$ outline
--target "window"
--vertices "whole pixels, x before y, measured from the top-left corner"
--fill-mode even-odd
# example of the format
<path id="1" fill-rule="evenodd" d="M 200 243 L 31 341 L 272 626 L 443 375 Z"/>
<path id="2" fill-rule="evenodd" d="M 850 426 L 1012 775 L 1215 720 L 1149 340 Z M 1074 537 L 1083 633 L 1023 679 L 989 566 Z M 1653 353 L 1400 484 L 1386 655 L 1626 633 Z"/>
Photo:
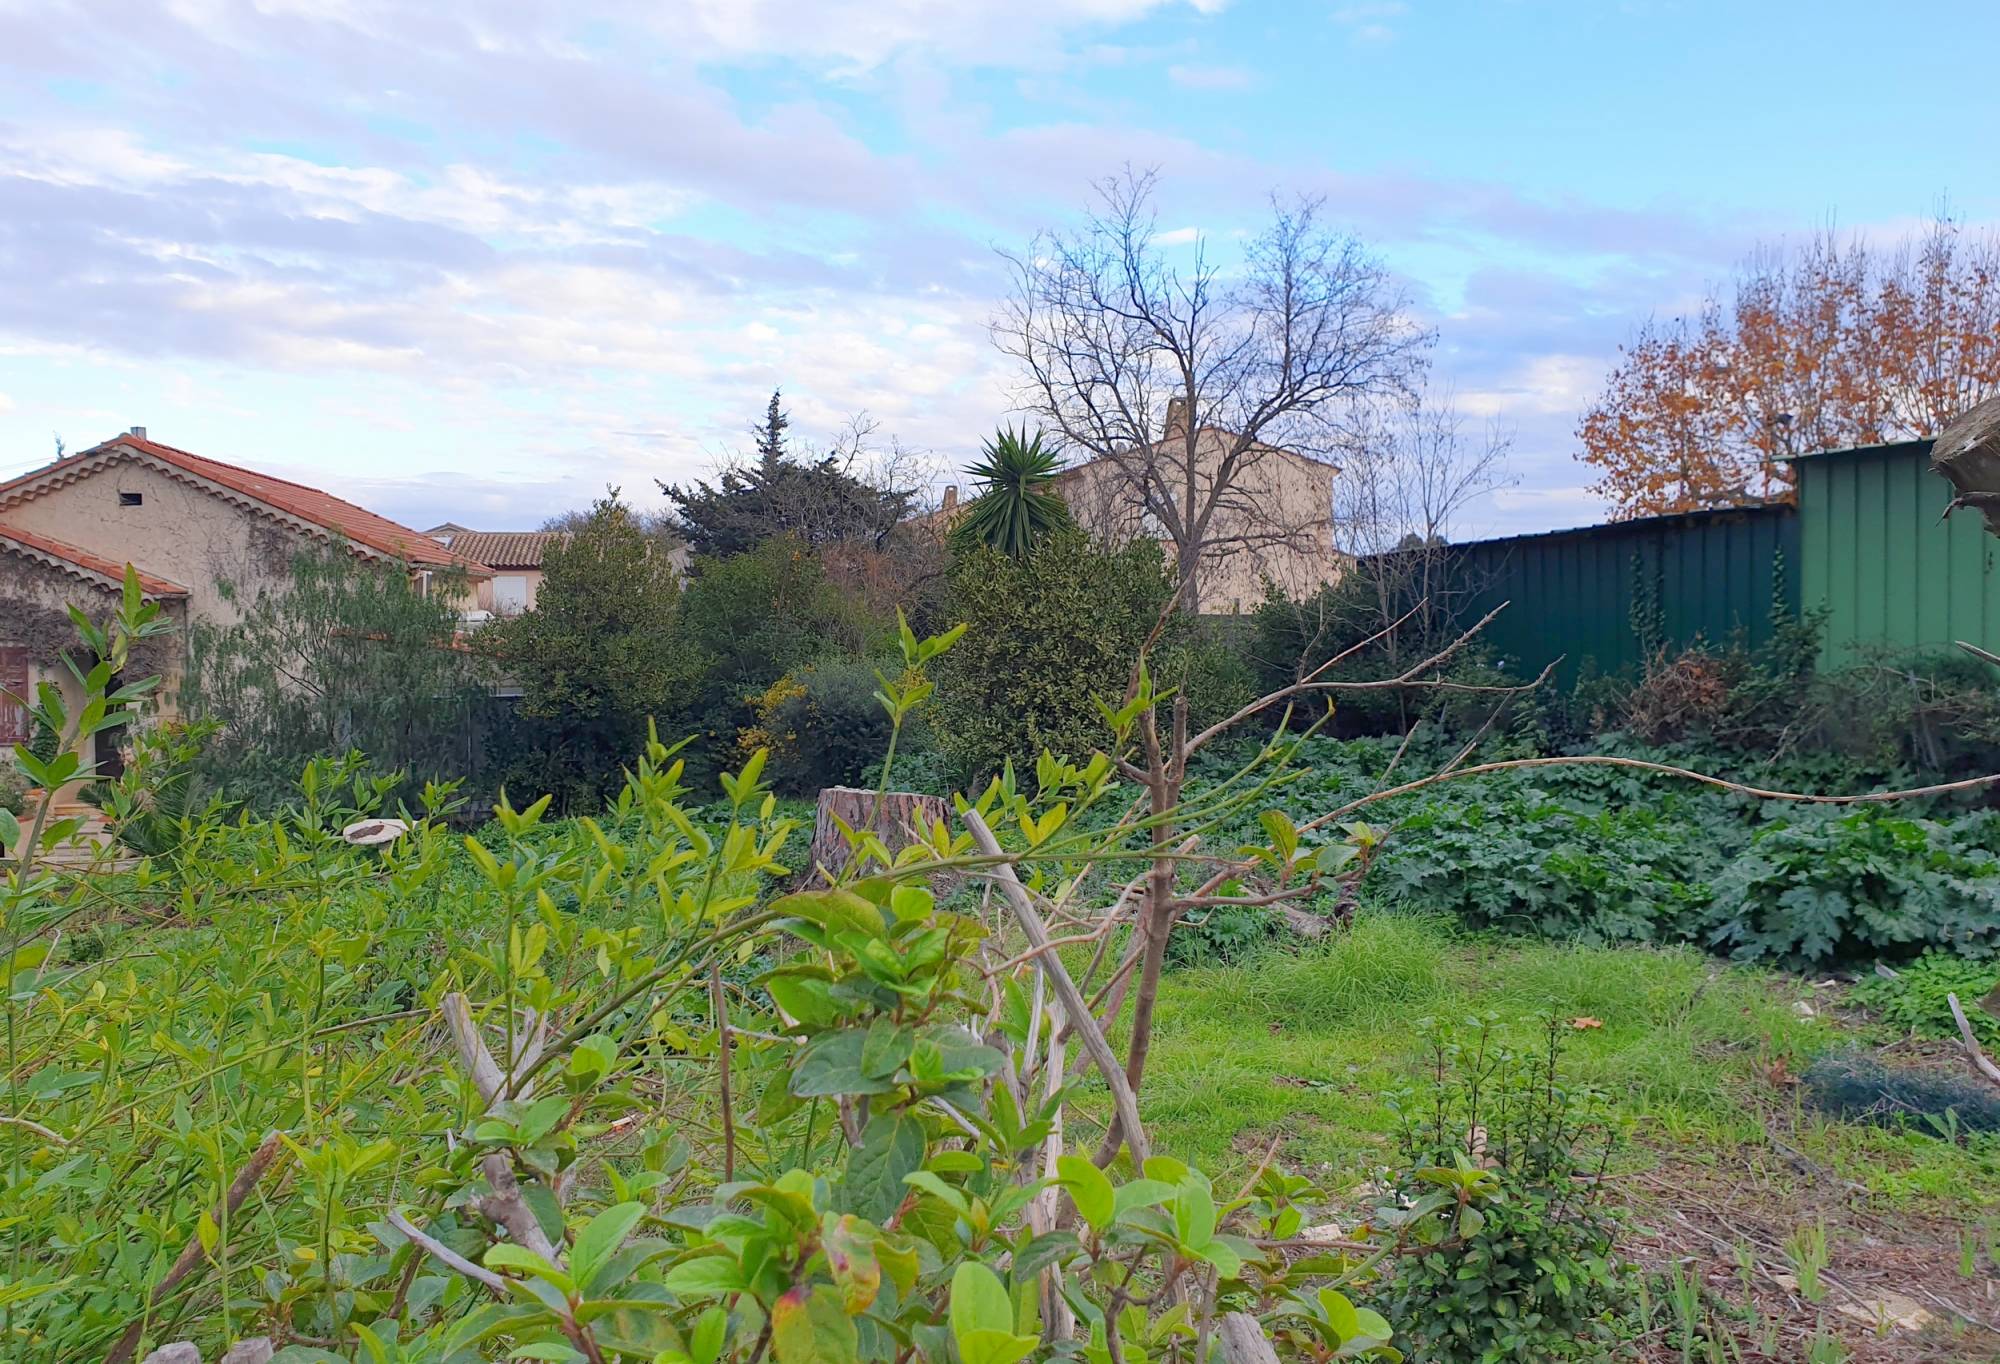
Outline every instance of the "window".
<path id="1" fill-rule="evenodd" d="M 135 507 L 143 505 L 143 494 L 138 492 L 131 492 L 121 491 L 118 495 L 120 507 Z"/>
<path id="2" fill-rule="evenodd" d="M 525 575 L 507 574 L 493 578 L 492 591 L 493 608 L 496 614 L 507 615 L 520 614 L 528 609 L 527 579 Z"/>

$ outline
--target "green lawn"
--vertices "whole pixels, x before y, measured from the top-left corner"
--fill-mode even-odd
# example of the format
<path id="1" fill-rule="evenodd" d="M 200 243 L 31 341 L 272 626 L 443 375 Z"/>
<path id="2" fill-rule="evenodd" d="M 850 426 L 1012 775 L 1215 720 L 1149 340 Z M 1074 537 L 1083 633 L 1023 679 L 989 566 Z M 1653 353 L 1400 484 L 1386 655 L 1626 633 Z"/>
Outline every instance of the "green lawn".
<path id="1" fill-rule="evenodd" d="M 1823 1118 L 1801 1099 L 1796 1077 L 1824 1050 L 1893 1043 L 1891 1033 L 1844 1005 L 1842 986 L 1722 962 L 1687 948 L 1597 948 L 1469 936 L 1423 918 L 1365 913 L 1351 933 L 1292 954 L 1273 952 L 1247 965 L 1171 973 L 1142 1100 L 1153 1139 L 1212 1170 L 1223 1184 L 1267 1156 L 1353 1200 L 1394 1157 L 1393 1093 L 1417 1077 L 1423 1057 L 1417 1021 L 1497 1015 L 1502 1033 L 1530 1043 L 1547 1017 L 1597 1019 L 1602 1027 L 1567 1030 L 1566 1074 L 1603 1087 L 1630 1134 L 1612 1176 L 1612 1197 L 1629 1208 L 1630 1250 L 1652 1268 L 1685 1259 L 1699 1265 L 1721 1317 L 1742 1333 L 1743 1358 L 1785 1357 L 1825 1320 L 1848 1332 L 1852 1360 L 1990 1359 L 2000 1352 L 2000 1338 L 1919 1297 L 1934 1318 L 1924 1331 L 1873 1330 L 1835 1311 L 1843 1301 L 1867 1306 L 1929 1289 L 1976 1321 L 1990 1322 L 2000 1267 L 1991 1250 L 2000 1206 L 2000 1137 L 1974 1137 L 1954 1144 L 1926 1131 L 1897 1130 Z M 1789 1300 L 1783 1242 L 1800 1227 L 1826 1224 L 1838 1291 L 1818 1309 Z M 1755 1353 L 1760 1332 L 1778 1340 L 1778 1355 Z"/>

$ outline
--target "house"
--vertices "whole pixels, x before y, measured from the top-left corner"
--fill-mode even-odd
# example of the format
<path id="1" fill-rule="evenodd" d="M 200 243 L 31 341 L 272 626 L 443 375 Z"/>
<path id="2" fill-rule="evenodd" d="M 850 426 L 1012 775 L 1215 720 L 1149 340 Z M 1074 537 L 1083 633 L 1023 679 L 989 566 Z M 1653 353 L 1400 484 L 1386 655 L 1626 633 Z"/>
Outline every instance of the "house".
<path id="1" fill-rule="evenodd" d="M 516 615 L 535 608 L 543 575 L 543 559 L 547 548 L 565 533 L 558 531 L 477 531 L 449 522 L 433 527 L 424 533 L 448 550 L 480 562 L 492 570 L 492 577 L 477 582 L 474 609 L 496 616 Z"/>
<path id="2" fill-rule="evenodd" d="M 1224 461 L 1237 451 L 1236 469 L 1206 532 L 1191 603 L 1205 614 L 1239 614 L 1253 610 L 1264 600 L 1267 580 L 1297 599 L 1339 579 L 1349 559 L 1334 544 L 1333 483 L 1338 466 L 1207 424 L 1195 430 L 1191 462 L 1183 398 L 1170 399 L 1160 441 L 1074 464 L 1057 475 L 1056 485 L 1081 527 L 1114 544 L 1150 537 L 1171 553 L 1170 538 L 1142 494 L 1149 484 L 1164 484 L 1176 505 L 1190 500 L 1186 491 L 1192 462 L 1193 507 L 1205 504 Z M 959 506 L 957 488 L 947 489 L 942 508 L 928 519 L 948 526 Z"/>
<path id="3" fill-rule="evenodd" d="M 103 615 L 115 604 L 127 562 L 139 572 L 142 591 L 183 627 L 200 620 L 225 625 L 241 617 L 241 602 L 287 578 L 293 553 L 302 545 L 340 540 L 358 557 L 411 573 L 427 592 L 446 575 L 464 577 L 475 594 L 494 575 L 486 565 L 427 536 L 318 489 L 210 459 L 152 440 L 140 426 L 124 434 L 0 484 L 0 692 L 0 739 L 20 736 L 28 721 L 18 700 L 43 678 L 75 691 L 56 655 L 75 640 L 63 609 L 71 601 Z M 182 671 L 185 630 L 161 640 L 145 666 L 162 674 L 168 696 Z M 226 579 L 240 595 L 226 595 L 217 586 Z"/>

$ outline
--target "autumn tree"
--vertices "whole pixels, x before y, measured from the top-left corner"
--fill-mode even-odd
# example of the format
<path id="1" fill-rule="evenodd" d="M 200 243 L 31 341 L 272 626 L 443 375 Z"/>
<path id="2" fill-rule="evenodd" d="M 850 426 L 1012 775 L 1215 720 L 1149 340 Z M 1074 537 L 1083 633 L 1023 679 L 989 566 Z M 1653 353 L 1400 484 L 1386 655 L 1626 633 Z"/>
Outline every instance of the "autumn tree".
<path id="1" fill-rule="evenodd" d="M 1740 271 L 1729 306 L 1712 296 L 1692 315 L 1640 327 L 1577 429 L 1582 458 L 1601 472 L 1594 490 L 1610 500 L 1619 519 L 1756 503 L 1791 496 L 1790 455 L 1936 434 L 1955 415 L 2000 387 L 2000 239 L 1971 234 L 1942 216 L 1922 235 L 1886 252 L 1821 232 L 1796 251 L 1760 250 Z"/>

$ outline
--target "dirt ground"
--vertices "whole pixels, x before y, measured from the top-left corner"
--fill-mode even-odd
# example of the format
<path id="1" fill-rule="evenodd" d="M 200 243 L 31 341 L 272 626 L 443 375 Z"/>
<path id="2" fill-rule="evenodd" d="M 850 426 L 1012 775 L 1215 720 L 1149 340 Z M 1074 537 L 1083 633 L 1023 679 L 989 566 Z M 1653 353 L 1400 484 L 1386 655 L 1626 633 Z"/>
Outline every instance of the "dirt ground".
<path id="1" fill-rule="evenodd" d="M 1807 1360 L 1807 1345 L 1817 1333 L 1838 1336 L 1855 1364 L 2000 1360 L 2000 1267 L 1994 1259 L 1993 1229 L 1884 1209 L 1879 1200 L 1798 1152 L 1775 1114 L 1768 1147 L 1740 1149 L 1725 1162 L 1700 1161 L 1664 1151 L 1656 1168 L 1616 1180 L 1630 1216 L 1625 1249 L 1647 1269 L 1667 1275 L 1675 1266 L 1699 1279 L 1719 1353 L 1697 1338 L 1692 1359 L 1752 1363 Z M 1819 1302 L 1809 1301 L 1785 1249 L 1788 1237 L 1814 1223 L 1825 1226 L 1828 1262 L 1819 1277 Z M 1644 1354 L 1650 1359 L 1681 1361 L 1685 1342 L 1676 1311 L 1658 1301 Z"/>

